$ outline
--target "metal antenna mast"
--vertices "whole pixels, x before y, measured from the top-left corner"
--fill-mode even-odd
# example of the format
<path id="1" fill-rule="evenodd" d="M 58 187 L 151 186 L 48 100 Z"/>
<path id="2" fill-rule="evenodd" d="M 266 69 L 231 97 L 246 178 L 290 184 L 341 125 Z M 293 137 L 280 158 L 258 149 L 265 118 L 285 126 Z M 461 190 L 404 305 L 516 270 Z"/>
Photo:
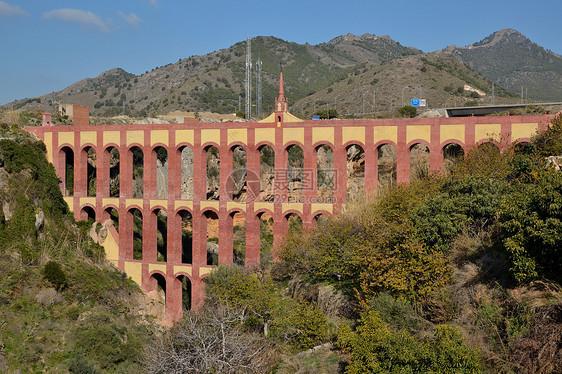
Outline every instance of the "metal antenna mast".
<path id="1" fill-rule="evenodd" d="M 246 83 L 245 92 L 245 119 L 249 122 L 251 115 L 251 80 L 252 76 L 251 72 L 252 68 L 251 59 L 251 38 L 247 36 L 246 57 L 246 76 L 245 85 Z"/>
<path id="2" fill-rule="evenodd" d="M 258 59 L 256 63 L 257 79 L 256 86 L 256 115 L 259 117 L 261 113 L 262 95 L 261 85 L 262 81 L 262 63 L 260 58 L 258 56 Z"/>

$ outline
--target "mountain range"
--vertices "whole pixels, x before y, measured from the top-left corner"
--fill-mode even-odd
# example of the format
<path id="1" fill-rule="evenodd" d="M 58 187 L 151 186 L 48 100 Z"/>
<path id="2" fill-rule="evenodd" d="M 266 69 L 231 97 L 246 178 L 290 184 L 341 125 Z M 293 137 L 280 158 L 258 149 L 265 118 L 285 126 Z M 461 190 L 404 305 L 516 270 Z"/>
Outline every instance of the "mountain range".
<path id="1" fill-rule="evenodd" d="M 425 53 L 418 49 L 404 46 L 387 36 L 346 34 L 317 45 L 298 44 L 270 36 L 253 38 L 251 42 L 253 71 L 253 100 L 255 104 L 256 60 L 262 60 L 262 116 L 271 112 L 277 91 L 279 73 L 282 68 L 285 80 L 285 93 L 291 105 L 290 110 L 298 115 L 308 116 L 320 109 L 335 108 L 341 113 L 377 114 L 389 111 L 408 103 L 411 98 L 425 98 L 431 107 L 518 102 L 522 86 L 525 96 L 534 101 L 562 101 L 562 57 L 539 46 L 515 30 L 505 28 L 467 47 L 450 46 L 440 51 Z M 92 114 L 107 116 L 123 114 L 143 117 L 175 111 L 211 111 L 219 113 L 231 113 L 244 107 L 246 40 L 203 56 L 192 56 L 151 70 L 137 76 L 118 68 L 111 69 L 94 78 L 83 79 L 62 90 L 38 97 L 19 100 L 5 105 L 26 110 L 49 109 L 58 103 L 71 103 L 89 106 Z M 492 99 L 492 82 L 496 83 Z"/>

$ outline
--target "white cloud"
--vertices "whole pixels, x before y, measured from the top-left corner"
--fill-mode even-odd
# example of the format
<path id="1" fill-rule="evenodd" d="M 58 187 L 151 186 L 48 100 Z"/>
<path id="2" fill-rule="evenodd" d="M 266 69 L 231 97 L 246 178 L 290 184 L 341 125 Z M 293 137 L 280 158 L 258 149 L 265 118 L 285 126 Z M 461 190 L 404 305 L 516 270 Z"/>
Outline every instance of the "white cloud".
<path id="1" fill-rule="evenodd" d="M 5 16 L 14 16 L 27 15 L 28 13 L 23 10 L 18 6 L 8 4 L 2 1 L 0 1 L 0 17 Z"/>
<path id="2" fill-rule="evenodd" d="M 48 19 L 53 19 L 65 21 L 70 23 L 73 22 L 79 23 L 85 25 L 90 25 L 98 27 L 102 31 L 106 32 L 109 31 L 108 25 L 102 21 L 100 17 L 90 11 L 86 11 L 78 9 L 72 9 L 66 8 L 64 9 L 57 9 L 43 14 L 43 18 Z"/>
<path id="3" fill-rule="evenodd" d="M 154 7 L 158 7 L 158 5 L 157 0 L 149 0 L 150 4 L 154 6 Z"/>
<path id="4" fill-rule="evenodd" d="M 133 13 L 127 14 L 125 14 L 121 12 L 119 12 L 119 15 L 130 25 L 134 27 L 138 26 L 138 24 L 142 21 L 140 17 Z"/>

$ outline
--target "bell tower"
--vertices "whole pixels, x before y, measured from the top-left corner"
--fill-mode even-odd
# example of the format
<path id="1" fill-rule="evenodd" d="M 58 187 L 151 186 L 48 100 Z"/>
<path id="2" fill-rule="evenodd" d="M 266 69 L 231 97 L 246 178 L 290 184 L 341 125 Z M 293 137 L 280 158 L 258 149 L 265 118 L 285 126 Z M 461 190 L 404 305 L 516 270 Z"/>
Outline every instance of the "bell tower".
<path id="1" fill-rule="evenodd" d="M 281 71 L 280 75 L 279 88 L 279 92 L 278 96 L 275 101 L 275 108 L 274 112 L 275 116 L 275 121 L 278 127 L 282 125 L 284 119 L 284 115 L 288 110 L 288 104 L 286 99 L 284 96 L 284 88 L 283 75 Z"/>

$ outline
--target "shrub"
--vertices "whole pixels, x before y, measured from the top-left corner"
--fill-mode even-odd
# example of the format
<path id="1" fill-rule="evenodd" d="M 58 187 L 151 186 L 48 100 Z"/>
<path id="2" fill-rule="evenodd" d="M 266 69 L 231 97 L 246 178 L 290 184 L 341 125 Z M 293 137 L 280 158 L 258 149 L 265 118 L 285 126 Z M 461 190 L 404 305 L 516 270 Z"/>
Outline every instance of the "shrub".
<path id="1" fill-rule="evenodd" d="M 63 288 L 66 284 L 66 276 L 64 272 L 58 263 L 54 261 L 49 261 L 44 267 L 43 273 L 45 278 L 50 282 L 58 289 Z"/>
<path id="2" fill-rule="evenodd" d="M 345 325 L 340 331 L 338 345 L 351 356 L 351 362 L 345 371 L 349 374 L 372 373 L 481 373 L 480 361 L 477 353 L 466 347 L 458 331 L 452 327 L 445 325 L 434 328 L 435 338 L 426 338 L 421 341 L 416 340 L 414 336 L 404 331 L 392 332 L 380 317 L 378 312 L 371 310 L 365 310 L 362 315 L 359 326 L 353 331 Z"/>

